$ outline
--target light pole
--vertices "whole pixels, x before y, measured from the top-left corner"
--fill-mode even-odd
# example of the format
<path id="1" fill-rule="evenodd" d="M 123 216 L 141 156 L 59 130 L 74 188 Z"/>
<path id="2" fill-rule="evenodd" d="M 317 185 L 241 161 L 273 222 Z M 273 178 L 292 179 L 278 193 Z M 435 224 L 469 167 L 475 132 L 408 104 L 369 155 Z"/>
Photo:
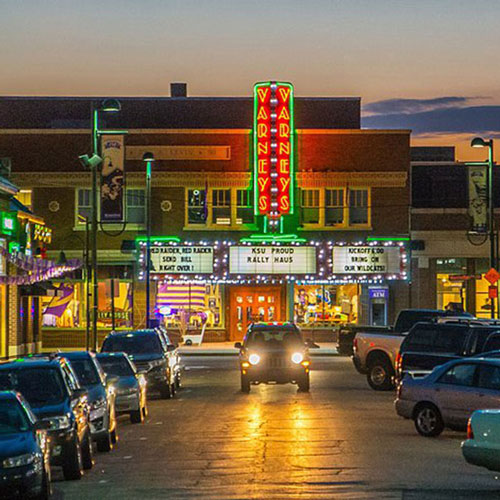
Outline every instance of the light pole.
<path id="1" fill-rule="evenodd" d="M 91 264 L 92 286 L 92 329 L 93 349 L 97 351 L 97 344 L 98 336 L 97 332 L 98 310 L 98 268 L 97 249 L 98 219 L 97 206 L 98 208 L 98 174 L 97 169 L 98 165 L 91 165 L 92 179 L 91 204 Z M 92 150 L 93 156 L 99 156 L 99 139 L 100 135 L 99 122 L 99 112 L 118 112 L 121 108 L 119 101 L 115 99 L 109 99 L 102 102 L 101 106 L 97 106 L 92 101 Z"/>
<path id="2" fill-rule="evenodd" d="M 488 214 L 488 222 L 490 245 L 490 268 L 497 268 L 495 246 L 495 231 L 493 189 L 493 139 L 485 140 L 480 137 L 476 137 L 471 142 L 471 147 L 479 148 L 488 147 Z M 491 317 L 494 318 L 495 314 L 494 298 L 491 298 Z"/>
<path id="3" fill-rule="evenodd" d="M 150 328 L 150 286 L 151 256 L 151 172 L 152 164 L 155 160 L 153 153 L 149 152 L 145 152 L 143 156 L 143 160 L 146 164 L 146 239 L 146 328 Z"/>

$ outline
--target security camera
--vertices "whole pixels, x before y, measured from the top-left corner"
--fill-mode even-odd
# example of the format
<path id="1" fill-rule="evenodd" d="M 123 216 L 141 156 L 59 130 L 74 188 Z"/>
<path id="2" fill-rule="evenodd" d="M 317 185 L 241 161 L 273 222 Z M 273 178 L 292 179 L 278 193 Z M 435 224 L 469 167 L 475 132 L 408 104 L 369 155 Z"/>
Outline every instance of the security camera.
<path id="1" fill-rule="evenodd" d="M 93 154 L 90 158 L 89 156 L 85 154 L 86 155 L 81 155 L 79 156 L 79 160 L 83 167 L 92 169 L 96 168 L 101 164 L 103 160 L 102 159 L 99 155 Z"/>

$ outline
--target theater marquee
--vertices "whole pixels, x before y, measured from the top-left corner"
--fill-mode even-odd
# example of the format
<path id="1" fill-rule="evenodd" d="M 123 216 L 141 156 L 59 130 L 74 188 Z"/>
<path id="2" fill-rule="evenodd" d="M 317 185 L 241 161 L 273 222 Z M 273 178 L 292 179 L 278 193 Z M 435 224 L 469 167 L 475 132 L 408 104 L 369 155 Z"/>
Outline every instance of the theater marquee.
<path id="1" fill-rule="evenodd" d="M 333 248 L 333 259 L 332 270 L 333 274 L 399 274 L 403 272 L 405 268 L 406 253 L 404 248 L 399 246 L 338 246 Z"/>

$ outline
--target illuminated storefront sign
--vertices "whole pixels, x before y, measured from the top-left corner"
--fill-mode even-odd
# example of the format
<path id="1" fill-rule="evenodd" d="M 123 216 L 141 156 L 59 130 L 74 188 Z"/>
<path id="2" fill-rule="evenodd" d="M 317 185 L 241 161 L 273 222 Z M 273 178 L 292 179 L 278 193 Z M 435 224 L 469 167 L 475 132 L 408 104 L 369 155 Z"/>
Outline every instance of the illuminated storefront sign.
<path id="1" fill-rule="evenodd" d="M 404 247 L 400 246 L 338 246 L 333 248 L 332 273 L 337 274 L 400 274 L 404 272 L 406 264 L 406 255 Z"/>
<path id="2" fill-rule="evenodd" d="M 34 240 L 40 241 L 44 243 L 50 243 L 52 238 L 52 230 L 46 226 L 39 224 L 35 223 L 33 231 L 34 231 L 33 236 Z"/>
<path id="3" fill-rule="evenodd" d="M 311 246 L 240 246 L 231 246 L 229 254 L 229 270 L 230 274 L 292 274 L 299 275 L 316 273 L 316 248 Z"/>
<path id="4" fill-rule="evenodd" d="M 16 216 L 11 213 L 2 211 L 0 212 L 1 228 L 1 234 L 12 235 L 16 232 Z"/>
<path id="5" fill-rule="evenodd" d="M 151 255 L 152 273 L 170 273 L 174 274 L 187 273 L 213 273 L 213 248 L 206 246 L 153 246 L 151 249 Z"/>
<path id="6" fill-rule="evenodd" d="M 276 82 L 256 83 L 254 90 L 254 170 L 255 214 L 268 216 L 270 227 L 277 226 L 279 217 L 293 212 L 293 199 L 294 179 L 293 175 L 294 141 L 293 106 L 293 86 L 288 83 Z"/>

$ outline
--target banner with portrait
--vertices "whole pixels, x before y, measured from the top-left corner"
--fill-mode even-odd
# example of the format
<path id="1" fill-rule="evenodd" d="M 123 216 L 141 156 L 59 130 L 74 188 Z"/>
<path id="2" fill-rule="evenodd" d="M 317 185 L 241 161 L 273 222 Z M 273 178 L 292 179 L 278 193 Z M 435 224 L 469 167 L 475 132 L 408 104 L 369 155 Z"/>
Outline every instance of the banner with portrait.
<path id="1" fill-rule="evenodd" d="M 471 231 L 485 233 L 487 229 L 488 203 L 487 194 L 487 165 L 468 165 L 468 211 L 471 218 Z"/>
<path id="2" fill-rule="evenodd" d="M 101 177 L 101 190 L 100 219 L 102 223 L 110 223 L 123 222 L 124 218 L 125 186 L 124 164 L 125 154 L 124 135 L 107 135 L 102 137 L 101 142 L 101 156 L 103 159 Z"/>

